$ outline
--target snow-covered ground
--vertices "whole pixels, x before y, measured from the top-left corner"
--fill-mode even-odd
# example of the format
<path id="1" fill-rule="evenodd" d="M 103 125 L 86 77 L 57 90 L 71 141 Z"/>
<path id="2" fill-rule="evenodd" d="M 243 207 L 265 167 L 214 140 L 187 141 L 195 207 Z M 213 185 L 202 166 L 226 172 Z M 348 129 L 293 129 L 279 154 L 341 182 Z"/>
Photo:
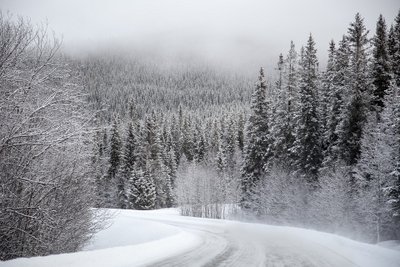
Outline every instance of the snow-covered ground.
<path id="1" fill-rule="evenodd" d="M 116 212 L 111 226 L 97 234 L 91 244 L 87 245 L 83 251 L 75 253 L 29 258 L 17 259 L 0 263 L 1 267 L 14 267 L 93 266 L 99 267 L 106 266 L 319 266 L 361 266 L 370 267 L 400 266 L 400 252 L 380 246 L 361 243 L 335 235 L 297 228 L 236 222 L 232 221 L 205 219 L 179 216 L 177 210 L 172 209 L 153 211 L 143 211 L 121 210 Z"/>

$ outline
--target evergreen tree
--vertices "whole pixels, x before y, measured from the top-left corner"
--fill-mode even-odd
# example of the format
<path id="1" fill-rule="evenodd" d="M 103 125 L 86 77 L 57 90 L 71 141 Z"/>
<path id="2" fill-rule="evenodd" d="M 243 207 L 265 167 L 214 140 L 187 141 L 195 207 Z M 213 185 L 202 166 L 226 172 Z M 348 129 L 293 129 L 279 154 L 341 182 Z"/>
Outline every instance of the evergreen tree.
<path id="1" fill-rule="evenodd" d="M 218 150 L 216 158 L 216 166 L 218 173 L 222 179 L 223 174 L 224 176 L 226 171 L 227 173 L 228 167 L 226 145 L 224 142 L 223 138 L 221 136 L 220 141 L 218 146 Z"/>
<path id="2" fill-rule="evenodd" d="M 391 62 L 391 66 L 392 68 L 393 64 L 392 60 L 396 52 L 396 43 L 397 43 L 395 34 L 394 27 L 392 24 L 391 26 L 388 33 L 388 51 L 390 58 Z"/>
<path id="3" fill-rule="evenodd" d="M 138 158 L 137 150 L 138 142 L 136 134 L 137 129 L 132 122 L 128 124 L 126 139 L 124 150 L 121 156 L 122 163 L 121 165 L 121 169 L 118 174 L 118 180 L 121 185 L 119 197 L 119 205 L 121 208 L 125 208 L 129 207 L 129 198 L 127 195 L 129 191 L 127 187 L 134 165 Z M 121 186 L 124 185 L 124 188 Z"/>
<path id="4" fill-rule="evenodd" d="M 244 144 L 244 132 L 245 122 L 244 115 L 241 113 L 240 113 L 238 118 L 237 127 L 237 140 L 238 146 L 241 152 L 243 152 Z"/>
<path id="5" fill-rule="evenodd" d="M 271 128 L 271 132 L 273 136 L 274 144 L 274 164 L 280 166 L 284 169 L 291 169 L 293 165 L 293 161 L 294 157 L 293 153 L 294 135 L 295 122 L 294 117 L 297 105 L 297 92 L 296 92 L 298 84 L 297 77 L 297 52 L 296 54 L 294 43 L 291 41 L 291 46 L 287 57 L 285 61 L 283 60 L 283 56 L 281 55 L 278 62 L 279 80 L 276 84 L 277 93 L 276 91 L 277 98 L 273 106 L 274 111 L 272 115 Z"/>
<path id="6" fill-rule="evenodd" d="M 395 23 L 393 27 L 391 29 L 389 36 L 389 52 L 391 56 L 391 65 L 395 81 L 397 86 L 400 86 L 400 9 L 395 19 Z"/>
<path id="7" fill-rule="evenodd" d="M 373 103 L 376 110 L 378 107 L 383 108 L 383 103 L 384 97 L 388 88 L 390 84 L 391 77 L 390 70 L 390 65 L 388 47 L 387 33 L 385 20 L 381 14 L 376 27 L 376 33 L 373 42 L 374 47 L 373 52 L 373 58 L 372 75 L 374 87 L 374 96 Z"/>
<path id="8" fill-rule="evenodd" d="M 224 132 L 225 133 L 224 140 L 225 138 L 226 149 L 227 165 L 229 169 L 229 171 L 232 171 L 236 163 L 234 158 L 237 146 L 236 127 L 234 119 L 233 119 L 230 114 L 228 117 L 226 128 Z"/>
<path id="9" fill-rule="evenodd" d="M 170 122 L 171 130 L 171 135 L 172 139 L 171 140 L 173 147 L 174 153 L 175 151 L 176 164 L 178 164 L 182 153 L 182 148 L 181 141 L 180 136 L 181 138 L 181 128 L 179 124 L 179 122 L 176 118 L 175 115 L 172 115 L 171 124 Z"/>
<path id="10" fill-rule="evenodd" d="M 285 62 L 285 79 L 283 80 L 285 84 L 287 95 L 288 93 L 288 111 L 289 113 L 293 112 L 296 108 L 295 105 L 297 100 L 297 96 L 296 91 L 298 87 L 298 58 L 294 43 L 295 42 L 291 41 L 290 49 Z"/>
<path id="11" fill-rule="evenodd" d="M 121 151 L 122 145 L 120 136 L 119 131 L 117 119 L 115 119 L 111 129 L 110 150 L 109 170 L 108 171 L 109 179 L 113 179 L 116 175 L 116 174 L 121 162 Z"/>
<path id="12" fill-rule="evenodd" d="M 317 97 L 318 83 L 318 63 L 316 54 L 315 43 L 311 35 L 310 36 L 301 62 L 300 83 L 300 96 L 299 119 L 296 132 L 295 151 L 297 152 L 298 156 L 296 164 L 300 171 L 307 179 L 307 180 L 315 185 L 318 171 L 321 161 L 321 138 L 319 124 L 319 120 L 317 112 L 318 102 Z"/>
<path id="13" fill-rule="evenodd" d="M 111 129 L 110 148 L 110 153 L 108 174 L 108 178 L 105 184 L 105 189 L 106 195 L 105 197 L 108 204 L 113 207 L 120 206 L 120 200 L 125 191 L 125 186 L 124 181 L 120 175 L 118 175 L 120 169 L 121 161 L 121 153 L 122 145 L 120 136 L 119 131 L 119 127 L 117 119 L 115 119 Z"/>
<path id="14" fill-rule="evenodd" d="M 138 155 L 137 154 L 137 150 L 138 142 L 136 134 L 137 134 L 137 129 L 132 122 L 128 126 L 124 152 L 122 156 L 123 163 L 124 169 L 124 174 L 129 174 L 128 176 L 129 176 L 137 159 Z"/>
<path id="15" fill-rule="evenodd" d="M 185 117 L 183 123 L 181 132 L 182 148 L 182 153 L 184 153 L 188 161 L 193 161 L 194 157 L 194 142 L 193 137 L 194 133 L 193 132 L 192 123 L 190 119 L 190 117 Z"/>
<path id="16" fill-rule="evenodd" d="M 334 54 L 330 53 L 330 57 L 324 82 L 329 84 L 325 85 L 325 86 L 329 87 L 328 111 L 327 124 L 326 130 L 324 134 L 324 139 L 327 145 L 324 155 L 323 167 L 328 167 L 336 162 L 341 154 L 340 147 L 340 138 L 343 134 L 340 127 L 344 119 L 345 113 L 345 103 L 346 93 L 348 90 L 350 50 L 347 38 L 344 35 L 342 39 L 339 43 L 339 47 Z M 334 65 L 332 70 L 332 64 Z"/>
<path id="17" fill-rule="evenodd" d="M 156 194 L 154 182 L 150 174 L 149 168 L 146 168 L 146 171 L 143 171 L 142 168 L 135 164 L 129 181 L 130 183 L 130 190 L 129 195 L 131 206 L 132 208 L 140 210 L 147 210 L 155 208 Z"/>
<path id="18" fill-rule="evenodd" d="M 264 76 L 264 71 L 262 67 L 260 71 L 259 81 L 253 94 L 251 106 L 251 111 L 246 129 L 246 133 L 247 141 L 245 146 L 244 161 L 242 172 L 241 188 L 242 192 L 241 201 L 241 207 L 248 209 L 254 207 L 254 202 L 257 197 L 255 194 L 257 185 L 264 173 L 269 159 L 272 155 L 272 143 L 269 126 L 269 105 L 266 94 L 267 85 Z"/>
<path id="19" fill-rule="evenodd" d="M 200 123 L 196 123 L 193 141 L 194 141 L 194 158 L 196 162 L 201 162 L 203 161 L 206 154 L 206 146 L 204 134 L 201 128 L 201 127 Z"/>
<path id="20" fill-rule="evenodd" d="M 334 90 L 336 83 L 336 54 L 337 54 L 335 42 L 332 39 L 329 45 L 328 56 L 328 60 L 327 64 L 326 69 L 322 76 L 321 93 L 319 109 L 320 118 L 321 122 L 321 133 L 323 134 L 322 147 L 325 156 L 327 154 L 327 150 L 330 145 L 330 139 L 331 135 L 334 129 L 330 128 L 329 130 L 330 113 L 333 109 L 331 104 L 335 104 L 335 97 Z"/>
<path id="21" fill-rule="evenodd" d="M 151 115 L 147 116 L 145 123 L 145 146 L 147 151 L 146 164 L 146 172 L 149 177 L 154 183 L 156 193 L 156 197 L 155 208 L 162 208 L 166 206 L 166 201 L 167 195 L 166 188 L 168 181 L 168 171 L 165 165 L 165 157 L 164 148 L 162 142 L 162 135 L 160 127 L 157 118 L 156 113 L 153 111 Z"/>
<path id="22" fill-rule="evenodd" d="M 348 37 L 350 50 L 349 73 L 348 82 L 349 92 L 345 92 L 349 95 L 350 100 L 346 103 L 339 131 L 341 136 L 339 138 L 338 150 L 340 154 L 340 158 L 348 165 L 353 165 L 357 163 L 360 155 L 360 143 L 362 130 L 366 121 L 366 117 L 371 101 L 370 82 L 368 78 L 368 65 L 367 50 L 369 42 L 367 38 L 368 31 L 366 30 L 361 16 L 357 13 L 355 18 L 355 22 L 351 23 L 348 32 Z"/>

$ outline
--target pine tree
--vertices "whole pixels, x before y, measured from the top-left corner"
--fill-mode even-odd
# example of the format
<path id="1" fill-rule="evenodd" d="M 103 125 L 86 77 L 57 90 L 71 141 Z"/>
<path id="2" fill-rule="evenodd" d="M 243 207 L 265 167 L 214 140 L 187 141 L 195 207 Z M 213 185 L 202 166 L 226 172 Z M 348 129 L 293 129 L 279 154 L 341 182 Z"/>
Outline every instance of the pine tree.
<path id="1" fill-rule="evenodd" d="M 390 84 L 391 77 L 390 70 L 390 65 L 388 47 L 387 33 L 385 20 L 381 14 L 376 27 L 376 32 L 375 36 L 373 40 L 374 47 L 373 52 L 373 60 L 372 73 L 374 88 L 374 95 L 373 104 L 378 111 L 383 107 L 383 103 L 384 97 L 388 88 Z"/>
<path id="2" fill-rule="evenodd" d="M 175 115 L 172 115 L 171 124 L 170 122 L 171 130 L 171 135 L 172 139 L 171 140 L 173 147 L 174 153 L 175 151 L 176 164 L 178 164 L 182 153 L 182 148 L 181 141 L 180 136 L 181 138 L 181 128 L 179 124 L 179 122 L 176 118 Z"/>
<path id="3" fill-rule="evenodd" d="M 328 167 L 335 163 L 338 159 L 341 153 L 340 146 L 340 136 L 343 136 L 341 125 L 344 119 L 345 113 L 345 106 L 346 102 L 345 99 L 348 88 L 350 51 L 348 41 L 345 35 L 339 43 L 339 46 L 334 55 L 330 54 L 332 58 L 328 63 L 325 82 L 329 84 L 324 86 L 329 86 L 328 113 L 326 130 L 324 134 L 324 138 L 327 146 L 324 155 L 323 167 Z M 331 64 L 333 64 L 333 70 Z"/>
<path id="4" fill-rule="evenodd" d="M 332 39 L 329 45 L 328 56 L 328 60 L 326 70 L 322 75 L 321 94 L 319 109 L 320 118 L 321 122 L 321 133 L 323 133 L 322 148 L 325 156 L 327 154 L 328 148 L 331 144 L 331 137 L 332 133 L 335 129 L 330 128 L 330 116 L 333 109 L 333 104 L 335 104 L 335 97 L 334 90 L 336 83 L 336 54 L 337 54 L 335 42 Z"/>
<path id="5" fill-rule="evenodd" d="M 196 123 L 194 135 L 193 141 L 194 139 L 194 158 L 196 162 L 201 162 L 203 161 L 206 154 L 206 146 L 204 134 L 201 128 L 201 127 L 200 123 Z"/>
<path id="6" fill-rule="evenodd" d="M 388 33 L 388 51 L 390 58 L 391 63 L 391 67 L 393 67 L 393 60 L 392 60 L 396 52 L 396 43 L 397 43 L 395 34 L 394 27 L 392 24 L 391 26 Z"/>
<path id="7" fill-rule="evenodd" d="M 297 99 L 296 91 L 298 87 L 298 58 L 294 43 L 295 42 L 291 41 L 290 49 L 285 62 L 286 67 L 285 70 L 285 77 L 284 81 L 286 89 L 286 91 L 288 95 L 288 111 L 289 113 L 293 112 L 296 108 L 294 103 L 298 100 Z"/>
<path id="8" fill-rule="evenodd" d="M 221 136 L 220 141 L 218 146 L 218 150 L 216 158 L 216 168 L 221 178 L 226 172 L 227 172 L 228 168 L 226 145 L 224 142 L 223 138 Z"/>
<path id="9" fill-rule="evenodd" d="M 153 111 L 151 115 L 147 116 L 145 123 L 145 146 L 147 151 L 146 166 L 146 172 L 149 177 L 154 183 L 155 187 L 156 197 L 155 208 L 162 208 L 166 206 L 167 193 L 165 188 L 168 182 L 168 171 L 165 165 L 164 152 L 164 148 L 162 142 L 162 135 L 161 131 L 160 126 L 157 119 L 156 113 Z"/>
<path id="10" fill-rule="evenodd" d="M 226 153 L 228 170 L 231 172 L 233 169 L 236 163 L 234 158 L 237 146 L 236 127 L 234 119 L 233 119 L 230 114 L 228 117 L 226 128 L 224 132 L 225 132 L 225 136 L 224 136 L 226 147 Z"/>
<path id="11" fill-rule="evenodd" d="M 241 202 L 241 206 L 247 209 L 252 208 L 254 203 L 252 203 L 257 197 L 254 195 L 259 181 L 263 175 L 269 159 L 272 155 L 272 143 L 269 126 L 269 105 L 266 94 L 267 85 L 264 76 L 264 71 L 262 67 L 260 71 L 259 81 L 253 94 L 251 106 L 251 111 L 246 129 L 246 133 L 247 141 L 245 146 L 244 163 L 242 171 L 241 189 L 242 191 Z"/>
<path id="12" fill-rule="evenodd" d="M 110 154 L 108 174 L 108 178 L 105 184 L 106 184 L 105 188 L 107 201 L 108 205 L 115 206 L 120 206 L 120 200 L 125 191 L 125 186 L 124 181 L 119 173 L 121 162 L 121 153 L 122 145 L 120 136 L 119 131 L 119 127 L 117 119 L 115 119 L 111 129 L 110 148 Z"/>
<path id="13" fill-rule="evenodd" d="M 339 138 L 338 150 L 340 154 L 340 158 L 348 165 L 353 165 L 357 163 L 360 155 L 360 143 L 362 131 L 364 126 L 371 101 L 370 81 L 368 78 L 368 65 L 367 50 L 369 42 L 367 38 L 368 31 L 366 30 L 362 19 L 357 12 L 355 19 L 355 22 L 351 23 L 348 33 L 348 37 L 350 50 L 349 73 L 348 82 L 349 92 L 345 92 L 349 95 L 349 100 L 345 105 L 342 119 L 339 131 L 341 136 Z"/>
<path id="14" fill-rule="evenodd" d="M 318 102 L 317 98 L 318 82 L 318 63 L 316 54 L 315 43 L 311 35 L 310 36 L 301 62 L 300 85 L 300 96 L 299 119 L 296 133 L 295 150 L 297 151 L 298 157 L 296 164 L 301 174 L 305 176 L 308 181 L 315 185 L 318 171 L 321 161 L 321 137 L 319 125 L 319 120 L 317 112 Z"/>
<path id="15" fill-rule="evenodd" d="M 185 117 L 183 123 L 181 132 L 182 136 L 181 135 L 182 149 L 182 153 L 184 153 L 188 161 L 193 161 L 194 157 L 194 144 L 193 137 L 194 133 L 193 132 L 192 123 L 190 117 Z"/>
<path id="16" fill-rule="evenodd" d="M 394 25 L 391 29 L 389 36 L 389 52 L 391 56 L 391 66 L 396 84 L 398 86 L 400 86 L 400 9 L 395 19 L 395 23 Z"/>
<path id="17" fill-rule="evenodd" d="M 296 93 L 298 83 L 297 78 L 297 52 L 296 54 L 294 43 L 292 42 L 287 58 L 284 62 L 282 54 L 278 62 L 279 79 L 276 84 L 277 93 L 276 91 L 277 98 L 272 105 L 274 106 L 273 108 L 271 124 L 271 131 L 274 142 L 274 164 L 280 166 L 284 169 L 291 169 L 293 165 L 293 161 L 294 157 L 293 153 L 294 135 L 295 122 L 294 117 L 295 110 L 297 105 L 297 91 Z"/>
<path id="18" fill-rule="evenodd" d="M 122 145 L 120 136 L 119 131 L 119 126 L 117 120 L 118 119 L 115 119 L 111 129 L 110 150 L 110 158 L 109 163 L 110 165 L 108 173 L 109 175 L 109 179 L 113 179 L 114 178 L 116 174 L 121 162 L 121 151 Z"/>
<path id="19" fill-rule="evenodd" d="M 145 171 L 135 163 L 129 182 L 130 182 L 130 188 L 129 195 L 131 206 L 132 208 L 140 210 L 147 210 L 155 208 L 156 194 L 154 182 L 147 167 Z"/>
<path id="20" fill-rule="evenodd" d="M 238 146 L 241 152 L 243 152 L 244 144 L 244 132 L 245 122 L 244 115 L 241 113 L 240 113 L 238 118 L 237 127 L 237 140 Z"/>
<path id="21" fill-rule="evenodd" d="M 137 148 L 138 144 L 137 135 L 137 130 L 132 122 L 128 124 L 125 146 L 123 152 L 121 156 L 121 161 L 122 161 L 120 170 L 117 176 L 119 181 L 121 185 L 119 197 L 119 205 L 121 208 L 125 208 L 129 207 L 129 199 L 127 195 L 129 190 L 126 188 L 133 169 L 134 165 L 138 158 L 138 154 Z M 124 185 L 124 188 L 121 186 Z"/>
<path id="22" fill-rule="evenodd" d="M 153 111 L 151 114 L 146 117 L 145 122 L 145 143 L 147 147 L 149 159 L 155 161 L 158 159 L 162 149 L 161 140 L 161 135 L 155 112 Z"/>

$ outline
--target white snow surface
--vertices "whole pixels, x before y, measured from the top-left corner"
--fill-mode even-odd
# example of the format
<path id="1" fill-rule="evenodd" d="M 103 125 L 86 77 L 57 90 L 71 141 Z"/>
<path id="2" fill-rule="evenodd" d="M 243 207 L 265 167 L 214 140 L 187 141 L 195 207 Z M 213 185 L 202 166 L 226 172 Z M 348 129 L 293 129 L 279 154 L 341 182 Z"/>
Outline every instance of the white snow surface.
<path id="1" fill-rule="evenodd" d="M 115 214 L 112 225 L 98 233 L 91 242 L 80 252 L 41 257 L 23 258 L 8 261 L 0 262 L 1 267 L 39 267 L 94 266 L 99 267 L 108 266 L 232 266 L 325 266 L 400 267 L 400 252 L 380 246 L 361 243 L 336 235 L 292 227 L 276 226 L 221 220 L 206 219 L 180 216 L 175 208 L 153 211 L 112 210 Z"/>

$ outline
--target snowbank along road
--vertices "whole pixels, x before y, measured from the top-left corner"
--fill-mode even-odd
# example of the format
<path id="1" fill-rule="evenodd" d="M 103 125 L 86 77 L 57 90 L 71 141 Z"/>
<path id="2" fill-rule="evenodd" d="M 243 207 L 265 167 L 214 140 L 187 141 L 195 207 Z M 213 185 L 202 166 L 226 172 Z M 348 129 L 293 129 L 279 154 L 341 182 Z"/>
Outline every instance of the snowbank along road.
<path id="1" fill-rule="evenodd" d="M 203 219 L 179 216 L 177 210 L 173 209 L 153 211 L 139 211 L 115 210 L 112 226 L 98 233 L 90 244 L 81 252 L 40 257 L 18 259 L 4 262 L 0 262 L 0 266 L 8 267 L 15 266 L 21 267 L 76 266 L 205 266 L 286 266 L 290 267 L 303 266 L 312 267 L 334 266 L 343 267 L 350 266 L 373 267 L 400 267 L 400 252 L 395 250 L 357 242 L 335 235 L 297 228 L 246 223 L 222 220 Z"/>

